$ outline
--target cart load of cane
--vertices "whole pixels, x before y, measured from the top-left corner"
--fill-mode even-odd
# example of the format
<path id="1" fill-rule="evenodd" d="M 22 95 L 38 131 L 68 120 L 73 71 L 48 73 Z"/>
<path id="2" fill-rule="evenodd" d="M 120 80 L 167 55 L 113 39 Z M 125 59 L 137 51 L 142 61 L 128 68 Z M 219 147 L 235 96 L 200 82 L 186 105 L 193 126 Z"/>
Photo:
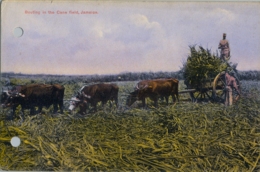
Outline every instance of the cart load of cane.
<path id="1" fill-rule="evenodd" d="M 201 46 L 198 47 L 200 48 L 196 48 L 196 46 L 190 46 L 190 53 L 188 56 L 186 63 L 183 64 L 183 70 L 184 74 L 183 74 L 185 82 L 186 85 L 191 88 L 199 88 L 204 87 L 207 83 L 211 81 L 212 82 L 216 75 L 223 71 L 224 71 L 229 67 L 228 63 L 222 61 L 220 57 L 219 58 L 217 52 L 216 54 L 212 53 L 209 49 L 206 49 Z"/>

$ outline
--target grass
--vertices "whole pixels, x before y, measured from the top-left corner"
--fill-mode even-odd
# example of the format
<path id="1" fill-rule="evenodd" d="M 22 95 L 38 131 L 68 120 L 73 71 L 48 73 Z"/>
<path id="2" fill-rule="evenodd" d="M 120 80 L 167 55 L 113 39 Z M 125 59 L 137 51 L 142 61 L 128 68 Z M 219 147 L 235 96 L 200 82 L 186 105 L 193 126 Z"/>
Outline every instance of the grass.
<path id="1" fill-rule="evenodd" d="M 260 90 L 260 81 L 242 81 L 242 88 L 243 96 L 234 106 L 226 107 L 221 104 L 207 102 L 195 103 L 188 102 L 189 96 L 182 94 L 178 103 L 167 106 L 162 102 L 158 108 L 152 107 L 152 102 L 148 101 L 148 109 L 132 108 L 127 109 L 123 108 L 116 109 L 114 106 L 111 110 L 108 106 L 103 110 L 100 106 L 98 112 L 82 117 L 73 116 L 66 112 L 62 115 L 53 116 L 45 109 L 46 114 L 33 116 L 26 115 L 26 119 L 22 122 L 18 119 L 11 121 L 0 120 L 0 166 L 2 170 L 20 170 L 77 171 L 172 171 L 256 171 L 260 170 L 259 160 L 260 156 L 260 116 L 260 100 L 259 96 Z M 125 93 L 133 88 L 134 83 L 130 82 L 118 82 L 120 88 L 119 99 L 120 107 L 124 107 Z M 14 136 L 19 136 L 23 143 L 16 149 L 10 145 L 10 139 Z M 184 88 L 183 81 L 180 81 L 180 90 Z M 73 90 L 66 90 L 72 94 Z M 6 115 L 2 112 L 2 116 Z"/>

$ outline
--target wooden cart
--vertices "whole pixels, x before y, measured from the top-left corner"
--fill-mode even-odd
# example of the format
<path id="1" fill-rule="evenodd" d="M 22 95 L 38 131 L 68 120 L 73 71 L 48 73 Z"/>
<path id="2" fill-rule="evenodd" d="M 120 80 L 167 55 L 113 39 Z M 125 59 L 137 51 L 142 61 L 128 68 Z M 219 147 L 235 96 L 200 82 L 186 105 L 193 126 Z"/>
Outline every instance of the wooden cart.
<path id="1" fill-rule="evenodd" d="M 232 72 L 223 71 L 218 74 L 215 78 L 213 78 L 203 81 L 201 81 L 201 84 L 196 86 L 185 84 L 188 87 L 184 90 L 179 92 L 179 94 L 185 93 L 189 93 L 192 101 L 194 102 L 207 101 L 215 102 L 224 103 L 227 105 L 230 105 L 230 102 L 235 102 L 239 99 L 241 91 L 241 88 L 240 83 L 235 71 L 231 69 L 235 75 L 230 74 Z M 238 90 L 233 87 L 228 85 L 225 77 L 226 73 L 227 73 L 231 75 L 235 80 Z M 230 97 L 229 99 L 229 95 L 231 95 Z"/>

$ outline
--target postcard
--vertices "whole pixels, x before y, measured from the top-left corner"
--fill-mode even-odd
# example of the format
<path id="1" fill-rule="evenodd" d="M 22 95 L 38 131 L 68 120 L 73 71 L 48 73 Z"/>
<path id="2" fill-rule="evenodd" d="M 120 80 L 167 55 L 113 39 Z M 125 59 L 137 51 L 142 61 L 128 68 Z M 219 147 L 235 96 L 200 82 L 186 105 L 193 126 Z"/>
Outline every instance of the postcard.
<path id="1" fill-rule="evenodd" d="M 0 170 L 39 171 L 182 171 L 259 171 L 260 122 L 260 6 L 260 2 L 211 2 L 109 1 L 26 1 L 4 0 L 1 4 L 1 96 L 0 119 Z"/>

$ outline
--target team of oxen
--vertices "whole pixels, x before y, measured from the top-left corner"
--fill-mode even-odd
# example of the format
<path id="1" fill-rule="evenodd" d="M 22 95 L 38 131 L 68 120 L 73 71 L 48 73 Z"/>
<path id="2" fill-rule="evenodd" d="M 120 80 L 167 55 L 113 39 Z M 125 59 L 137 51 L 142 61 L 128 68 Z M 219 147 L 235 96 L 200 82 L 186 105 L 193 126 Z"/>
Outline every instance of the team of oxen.
<path id="1" fill-rule="evenodd" d="M 43 106 L 48 108 L 53 104 L 53 112 L 56 113 L 60 110 L 60 113 L 63 113 L 63 105 L 64 93 L 65 89 L 64 86 L 57 84 L 47 85 L 49 84 L 32 84 L 28 85 L 15 86 L 10 90 L 2 91 L 1 98 L 1 103 L 3 108 L 11 107 L 13 108 L 13 112 L 12 116 L 14 116 L 15 110 L 20 104 L 22 109 L 22 115 L 25 109 L 30 109 L 30 114 L 41 113 Z M 109 101 L 111 106 L 112 106 L 111 102 L 114 102 L 118 107 L 118 96 L 119 88 L 116 84 L 101 83 L 97 84 L 83 86 L 77 93 L 77 95 L 71 98 L 70 103 L 69 110 L 72 111 L 79 106 L 79 113 L 83 115 L 86 114 L 86 110 L 91 106 L 93 111 L 97 111 L 97 105 L 100 101 L 104 105 Z M 146 106 L 145 99 L 149 97 L 150 99 L 154 101 L 154 106 L 158 107 L 158 98 L 165 98 L 168 106 L 168 100 L 171 95 L 174 102 L 176 97 L 179 102 L 178 93 L 178 85 L 179 81 L 176 79 L 157 79 L 155 80 L 146 80 L 138 82 L 133 91 L 127 97 L 126 105 L 130 106 L 138 100 L 141 100 L 144 108 Z M 35 107 L 38 107 L 38 110 L 36 111 Z"/>

